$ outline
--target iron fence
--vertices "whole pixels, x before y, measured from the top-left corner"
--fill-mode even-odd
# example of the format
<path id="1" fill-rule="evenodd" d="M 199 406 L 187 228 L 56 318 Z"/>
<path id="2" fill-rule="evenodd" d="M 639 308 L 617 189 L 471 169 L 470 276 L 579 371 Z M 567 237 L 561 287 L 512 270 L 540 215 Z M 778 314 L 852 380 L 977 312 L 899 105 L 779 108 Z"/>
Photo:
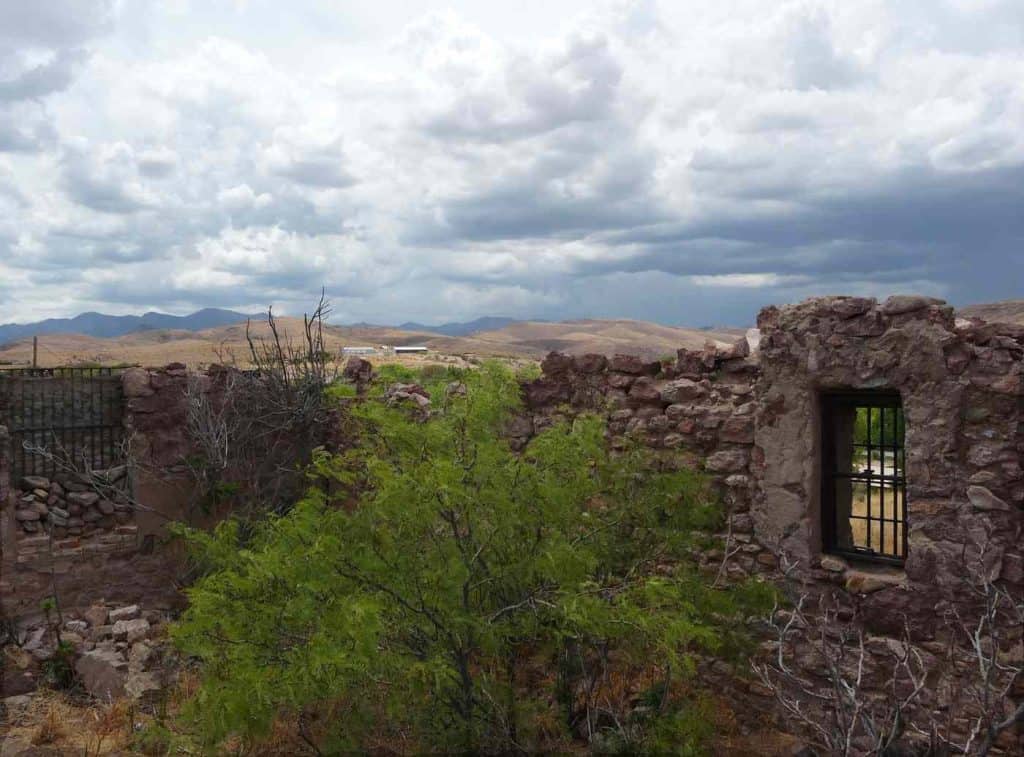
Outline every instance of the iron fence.
<path id="1" fill-rule="evenodd" d="M 60 470 L 60 460 L 72 462 L 78 469 L 102 470 L 122 462 L 124 400 L 120 377 L 121 369 L 111 368 L 62 367 L 0 369 L 0 424 L 9 428 L 11 475 L 15 484 L 26 475 L 53 477 Z M 51 454 L 40 454 L 38 450 L 45 450 Z"/>

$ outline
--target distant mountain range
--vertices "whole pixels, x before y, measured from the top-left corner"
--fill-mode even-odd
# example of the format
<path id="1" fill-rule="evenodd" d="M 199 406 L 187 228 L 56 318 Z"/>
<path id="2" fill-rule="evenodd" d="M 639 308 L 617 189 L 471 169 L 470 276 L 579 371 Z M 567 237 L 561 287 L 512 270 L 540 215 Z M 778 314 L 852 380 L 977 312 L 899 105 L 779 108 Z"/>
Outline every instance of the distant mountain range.
<path id="1" fill-rule="evenodd" d="M 436 333 L 447 336 L 467 336 L 481 332 L 498 330 L 510 325 L 522 322 L 516 319 L 505 317 L 486 316 L 467 322 L 451 322 L 435 326 L 426 325 L 416 322 L 407 322 L 395 327 L 400 330 L 407 331 Z"/>
<path id="2" fill-rule="evenodd" d="M 207 308 L 185 316 L 177 316 L 154 312 L 137 315 L 115 316 L 92 312 L 83 313 L 72 318 L 60 318 L 22 324 L 0 324 L 0 346 L 35 336 L 62 334 L 75 334 L 98 338 L 114 338 L 142 332 L 169 330 L 195 332 L 236 325 L 251 317 L 255 322 L 263 321 L 264 314 L 252 315 L 225 309 Z M 510 338 L 514 343 L 521 337 L 528 343 L 548 339 L 547 349 L 569 348 L 572 343 L 571 333 L 578 325 L 591 323 L 587 321 L 550 322 L 546 321 L 525 321 L 506 317 L 487 316 L 464 322 L 451 322 L 433 326 L 409 321 L 398 326 L 384 326 L 364 323 L 352 324 L 339 328 L 372 332 L 406 332 L 405 337 L 414 338 L 418 335 L 435 334 L 433 339 L 474 337 L 489 334 L 488 340 Z M 971 306 L 960 309 L 959 315 L 981 317 L 986 320 L 1024 323 L 1024 300 L 1012 300 Z M 639 322 L 596 321 L 582 329 L 586 333 L 607 329 L 611 323 L 634 324 Z M 708 335 L 738 333 L 735 329 L 718 327 L 701 329 L 683 329 L 686 333 L 705 331 Z M 392 333 L 389 337 L 393 342 L 396 338 Z M 668 332 L 668 339 L 675 338 Z M 570 339 L 563 344 L 561 339 Z"/>
<path id="3" fill-rule="evenodd" d="M 143 331 L 164 330 L 200 331 L 239 323 L 251 317 L 255 320 L 262 319 L 264 314 L 251 316 L 240 312 L 214 308 L 207 308 L 185 316 L 177 316 L 154 312 L 148 312 L 140 316 L 132 315 L 116 316 L 93 312 L 83 313 L 72 318 L 58 318 L 23 324 L 0 324 L 0 344 L 37 336 L 56 334 L 79 334 L 99 338 L 112 338 Z M 447 336 L 469 336 L 480 332 L 496 330 L 522 322 L 512 318 L 488 316 L 465 322 L 452 322 L 434 326 L 408 322 L 396 327 L 365 324 L 351 324 L 356 328 L 386 328 L 419 333 L 431 333 Z"/>
<path id="4" fill-rule="evenodd" d="M 101 338 L 116 337 L 140 331 L 159 330 L 175 330 L 198 331 L 237 323 L 250 317 L 243 313 L 215 308 L 207 308 L 185 316 L 177 316 L 154 312 L 148 312 L 140 316 L 136 315 L 116 316 L 93 312 L 83 313 L 72 318 L 49 319 L 33 323 L 0 325 L 0 344 L 34 336 L 72 333 Z"/>

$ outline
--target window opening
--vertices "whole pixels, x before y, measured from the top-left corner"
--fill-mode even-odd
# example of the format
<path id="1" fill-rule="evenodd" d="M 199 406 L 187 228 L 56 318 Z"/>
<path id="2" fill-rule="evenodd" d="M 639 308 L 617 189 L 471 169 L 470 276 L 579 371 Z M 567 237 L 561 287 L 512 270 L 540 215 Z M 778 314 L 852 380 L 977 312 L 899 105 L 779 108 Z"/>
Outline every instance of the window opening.
<path id="1" fill-rule="evenodd" d="M 906 483 L 905 476 L 905 422 L 899 394 L 887 392 L 826 393 L 822 399 L 822 490 L 824 547 L 828 552 L 866 559 L 902 563 L 907 553 Z"/>

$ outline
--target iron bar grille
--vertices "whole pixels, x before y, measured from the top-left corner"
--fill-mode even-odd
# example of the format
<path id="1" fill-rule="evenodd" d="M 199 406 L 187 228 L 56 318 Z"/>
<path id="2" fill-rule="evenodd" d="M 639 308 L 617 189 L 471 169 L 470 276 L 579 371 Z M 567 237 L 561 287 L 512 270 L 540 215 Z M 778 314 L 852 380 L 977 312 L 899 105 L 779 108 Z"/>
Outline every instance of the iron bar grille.
<path id="1" fill-rule="evenodd" d="M 119 368 L 105 368 L 66 367 L 62 368 L 34 368 L 0 369 L 0 424 L 9 428 L 11 475 L 15 485 L 26 475 L 53 477 L 60 468 L 57 460 L 36 453 L 26 447 L 44 448 L 58 458 L 71 461 L 77 469 L 103 470 L 122 462 L 124 401 Z"/>
<path id="2" fill-rule="evenodd" d="M 860 392 L 824 395 L 822 405 L 822 519 L 825 551 L 852 557 L 878 561 L 901 563 L 906 559 L 908 540 L 905 466 L 905 419 L 898 394 L 885 392 Z"/>

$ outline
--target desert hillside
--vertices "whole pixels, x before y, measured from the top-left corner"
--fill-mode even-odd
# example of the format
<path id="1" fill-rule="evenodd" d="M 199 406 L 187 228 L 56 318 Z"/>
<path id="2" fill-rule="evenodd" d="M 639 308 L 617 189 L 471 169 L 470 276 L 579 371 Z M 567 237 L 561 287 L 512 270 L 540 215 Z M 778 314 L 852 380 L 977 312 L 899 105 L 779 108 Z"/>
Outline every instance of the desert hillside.
<path id="1" fill-rule="evenodd" d="M 651 358 L 673 353 L 680 348 L 699 348 L 708 340 L 731 343 L 744 334 L 743 329 L 714 331 L 665 326 L 648 322 L 629 320 L 606 320 L 588 319 L 553 323 L 545 322 L 519 322 L 497 330 L 478 333 L 466 338 L 436 338 L 430 340 L 429 345 L 441 352 L 472 352 L 480 354 L 507 354 L 538 357 L 555 350 L 572 354 L 597 353 L 609 354 L 618 353 L 636 354 Z"/>
<path id="2" fill-rule="evenodd" d="M 330 326 L 324 330 L 327 349 L 338 354 L 343 346 L 421 344 L 440 354 L 539 358 L 553 349 L 576 354 L 589 352 L 635 354 L 650 358 L 673 353 L 680 347 L 699 348 L 709 339 L 721 342 L 733 342 L 743 334 L 742 330 L 705 331 L 627 320 L 581 320 L 558 323 L 522 322 L 464 337 L 453 337 L 387 327 L 365 326 L 354 327 Z M 238 323 L 199 331 L 169 330 L 148 330 L 111 338 L 98 338 L 75 334 L 48 334 L 39 337 L 39 364 L 43 366 L 74 364 L 125 364 L 159 365 L 174 362 L 199 365 L 235 360 L 244 363 L 248 352 L 245 323 Z M 32 350 L 31 339 L 22 339 L 0 346 L 0 365 L 30 365 Z M 302 341 L 302 319 L 279 318 L 279 327 L 291 340 Z M 267 323 L 253 321 L 251 332 L 256 339 L 270 338 Z"/>
<path id="3" fill-rule="evenodd" d="M 993 322 L 1004 322 L 1024 324 L 1024 299 L 1016 299 L 968 306 L 958 310 L 958 314 L 962 317 L 974 317 Z"/>
<path id="4" fill-rule="evenodd" d="M 245 322 L 198 331 L 168 330 L 151 330 L 105 339 L 76 334 L 60 334 L 39 336 L 38 362 L 43 366 L 75 364 L 126 364 L 161 365 L 176 361 L 196 366 L 219 362 L 246 362 L 248 351 Z M 433 335 L 399 331 L 386 328 L 354 328 L 333 326 L 326 329 L 325 338 L 327 350 L 339 352 L 344 345 L 404 344 L 417 343 Z M 0 365 L 24 365 L 31 362 L 32 339 L 21 339 L 0 347 Z M 282 334 L 296 342 L 301 342 L 303 330 L 302 319 L 280 317 L 278 324 Z M 270 330 L 264 321 L 254 321 L 250 331 L 255 340 L 270 338 Z"/>

